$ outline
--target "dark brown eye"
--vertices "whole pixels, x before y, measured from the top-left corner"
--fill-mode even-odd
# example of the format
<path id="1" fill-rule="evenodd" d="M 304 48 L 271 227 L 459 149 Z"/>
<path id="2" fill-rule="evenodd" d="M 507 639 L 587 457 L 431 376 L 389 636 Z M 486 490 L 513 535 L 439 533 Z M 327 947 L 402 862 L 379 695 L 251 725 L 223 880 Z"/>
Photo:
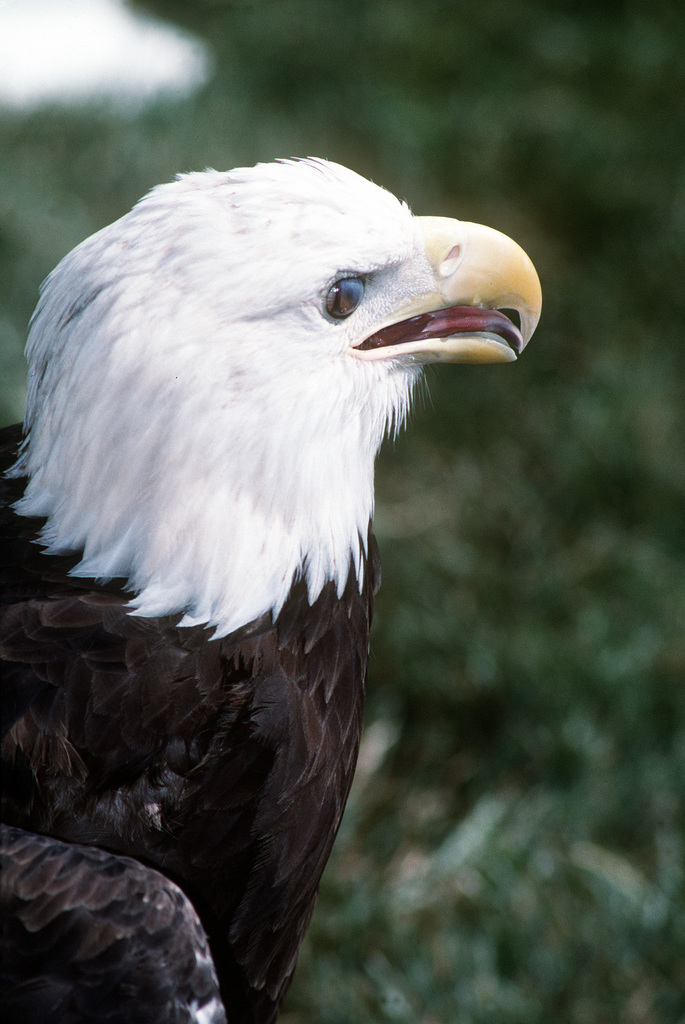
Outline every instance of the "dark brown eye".
<path id="1" fill-rule="evenodd" d="M 341 278 L 330 289 L 326 298 L 326 310 L 331 317 L 338 319 L 343 319 L 350 315 L 357 308 L 363 296 L 365 286 L 363 278 L 357 277 Z"/>

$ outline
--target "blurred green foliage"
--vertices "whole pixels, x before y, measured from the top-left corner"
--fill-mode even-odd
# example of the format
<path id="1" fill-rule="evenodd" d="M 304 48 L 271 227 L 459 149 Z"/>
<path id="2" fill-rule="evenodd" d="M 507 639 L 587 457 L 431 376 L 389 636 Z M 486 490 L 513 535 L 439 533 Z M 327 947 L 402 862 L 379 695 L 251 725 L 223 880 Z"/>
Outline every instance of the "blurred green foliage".
<path id="1" fill-rule="evenodd" d="M 313 153 L 346 163 L 407 199 L 416 211 L 485 221 L 513 235 L 530 252 L 541 274 L 545 304 L 539 331 L 520 363 L 500 368 L 446 368 L 434 373 L 409 430 L 379 460 L 377 528 L 385 566 L 373 638 L 367 725 L 355 787 L 283 1018 L 287 1024 L 398 1022 L 429 1024 L 674 1024 L 685 1019 L 685 89 L 685 7 L 673 3 L 407 0 L 259 0 L 241 2 L 153 0 L 137 8 L 169 18 L 206 39 L 214 56 L 215 76 L 194 98 L 132 114 L 97 109 L 50 109 L 24 116 L 0 112 L 0 352 L 5 422 L 21 416 L 24 370 L 20 352 L 40 281 L 69 247 L 122 213 L 149 187 L 179 171 Z"/>

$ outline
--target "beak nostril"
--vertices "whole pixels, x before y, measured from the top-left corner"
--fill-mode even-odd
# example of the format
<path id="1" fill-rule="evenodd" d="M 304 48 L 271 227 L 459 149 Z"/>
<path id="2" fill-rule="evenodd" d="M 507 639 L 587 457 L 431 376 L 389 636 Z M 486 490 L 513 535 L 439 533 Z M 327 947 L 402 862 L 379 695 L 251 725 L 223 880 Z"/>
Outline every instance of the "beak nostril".
<path id="1" fill-rule="evenodd" d="M 455 244 L 452 248 L 443 261 L 440 267 L 441 274 L 446 277 L 451 275 L 455 270 L 462 257 L 462 246 L 459 244 Z"/>

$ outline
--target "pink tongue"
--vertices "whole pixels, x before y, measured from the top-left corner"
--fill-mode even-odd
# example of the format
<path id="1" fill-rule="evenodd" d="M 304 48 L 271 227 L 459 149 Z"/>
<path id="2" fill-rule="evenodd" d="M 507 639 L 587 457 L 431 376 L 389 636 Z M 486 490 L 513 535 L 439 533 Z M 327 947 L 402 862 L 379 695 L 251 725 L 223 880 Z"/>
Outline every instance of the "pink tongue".
<path id="1" fill-rule="evenodd" d="M 462 334 L 486 333 L 498 335 L 509 344 L 515 352 L 520 353 L 523 347 L 523 340 L 518 329 L 509 318 L 499 311 L 466 306 L 457 306 L 428 312 L 388 326 L 377 331 L 357 347 L 361 350 L 366 350 L 429 338 L 447 337 Z"/>

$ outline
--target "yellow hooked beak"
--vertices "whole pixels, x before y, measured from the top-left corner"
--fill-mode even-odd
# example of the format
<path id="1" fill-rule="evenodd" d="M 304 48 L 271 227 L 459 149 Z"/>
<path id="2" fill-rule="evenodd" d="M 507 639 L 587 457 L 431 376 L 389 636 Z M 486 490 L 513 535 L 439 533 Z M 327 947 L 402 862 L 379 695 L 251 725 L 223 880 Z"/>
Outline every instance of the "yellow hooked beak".
<path id="1" fill-rule="evenodd" d="M 366 359 L 379 359 L 405 355 L 424 362 L 496 363 L 513 361 L 528 342 L 539 320 L 542 302 L 540 282 L 531 260 L 519 245 L 502 233 L 482 225 L 445 218 L 421 217 L 417 219 L 424 240 L 425 250 L 434 275 L 434 289 L 420 294 L 401 306 L 401 319 L 387 320 L 368 338 L 353 349 L 355 356 Z M 516 314 L 517 323 L 503 311 Z"/>

